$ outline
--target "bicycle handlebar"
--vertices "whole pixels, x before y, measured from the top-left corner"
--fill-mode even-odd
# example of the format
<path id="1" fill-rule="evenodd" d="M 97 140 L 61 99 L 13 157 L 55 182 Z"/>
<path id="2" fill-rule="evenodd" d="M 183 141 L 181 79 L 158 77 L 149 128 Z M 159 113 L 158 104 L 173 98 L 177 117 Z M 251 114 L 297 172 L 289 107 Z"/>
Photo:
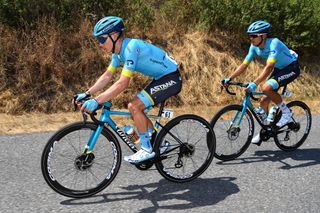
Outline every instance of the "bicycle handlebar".
<path id="1" fill-rule="evenodd" d="M 99 125 L 104 125 L 105 123 L 106 122 L 102 122 L 95 117 L 97 114 L 97 112 L 95 112 L 103 107 L 103 105 L 99 104 L 97 109 L 96 109 L 90 113 L 86 112 L 82 112 L 82 115 L 85 123 L 87 119 L 87 117 L 86 113 L 90 115 L 90 117 L 93 121 L 95 123 Z M 74 110 L 75 112 L 78 108 L 78 104 L 75 102 L 79 102 L 82 104 L 80 105 L 85 104 L 83 103 L 91 98 L 88 97 L 77 101 L 76 98 L 77 100 L 77 96 L 76 94 L 73 98 Z"/>
<path id="2" fill-rule="evenodd" d="M 232 95 L 236 95 L 236 93 L 235 92 L 231 92 L 229 89 L 229 86 L 232 85 L 233 85 L 245 88 L 248 86 L 248 83 L 234 82 L 232 82 L 232 81 L 228 83 L 228 86 L 221 86 L 222 89 L 225 88 L 228 94 Z M 252 93 L 253 92 L 246 92 L 246 94 L 248 94 L 253 100 L 258 101 L 259 99 L 254 97 Z"/>

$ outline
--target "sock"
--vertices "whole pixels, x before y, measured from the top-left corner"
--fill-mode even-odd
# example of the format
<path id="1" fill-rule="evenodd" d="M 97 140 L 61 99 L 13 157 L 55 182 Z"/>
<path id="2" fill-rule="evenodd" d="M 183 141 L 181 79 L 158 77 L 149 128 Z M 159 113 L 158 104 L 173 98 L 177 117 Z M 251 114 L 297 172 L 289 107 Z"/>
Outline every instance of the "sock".
<path id="1" fill-rule="evenodd" d="M 289 113 L 290 111 L 286 104 L 283 102 L 281 102 L 278 106 L 283 113 Z"/>
<path id="2" fill-rule="evenodd" d="M 142 149 L 150 153 L 151 153 L 153 149 L 150 142 L 151 136 L 149 130 L 149 128 L 147 131 L 143 133 L 139 133 L 141 144 L 141 149 Z"/>

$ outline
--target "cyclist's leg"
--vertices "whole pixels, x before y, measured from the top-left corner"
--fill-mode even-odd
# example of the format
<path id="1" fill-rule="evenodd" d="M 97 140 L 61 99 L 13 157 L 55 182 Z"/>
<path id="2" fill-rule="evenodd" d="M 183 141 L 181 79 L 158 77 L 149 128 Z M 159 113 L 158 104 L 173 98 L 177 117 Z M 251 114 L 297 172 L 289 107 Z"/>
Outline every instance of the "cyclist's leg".
<path id="1" fill-rule="evenodd" d="M 269 106 L 269 105 L 271 101 L 271 99 L 267 96 L 263 97 L 260 99 L 260 108 L 261 106 L 265 113 L 266 112 L 267 114 Z"/>
<path id="2" fill-rule="evenodd" d="M 137 94 L 133 101 L 130 102 L 128 106 L 131 113 L 136 126 L 137 126 L 139 132 L 141 144 L 141 150 L 134 154 L 125 158 L 127 160 L 130 162 L 137 163 L 152 158 L 154 155 L 150 141 L 152 133 L 152 129 L 148 128 L 151 122 L 146 116 L 142 109 L 144 109 L 157 104 L 176 94 L 180 92 L 181 88 L 181 78 L 178 71 L 167 75 L 157 80 L 154 80 L 145 87 L 141 92 Z"/>
<path id="3" fill-rule="evenodd" d="M 156 155 L 155 154 L 152 149 L 151 143 L 150 142 L 152 129 L 148 128 L 148 120 L 146 116 L 143 111 L 144 107 L 144 105 L 136 96 L 128 105 L 129 110 L 132 114 L 133 119 L 138 130 L 140 139 L 141 147 L 141 149 L 137 152 L 129 156 L 125 156 L 123 160 L 133 163 L 138 163 L 149 159 L 154 157 Z"/>
<path id="4" fill-rule="evenodd" d="M 132 155 L 123 157 L 125 158 L 123 159 L 132 163 L 138 163 L 140 162 L 154 157 L 155 153 L 153 152 L 152 147 L 150 141 L 152 133 L 152 129 L 148 128 L 149 124 L 149 121 L 151 124 L 151 122 L 146 116 L 143 110 L 147 106 L 148 108 L 148 105 L 144 103 L 137 97 L 136 97 L 128 104 L 128 108 L 132 115 L 135 124 L 138 130 L 140 139 L 141 147 L 139 151 Z"/>
<path id="5" fill-rule="evenodd" d="M 152 105 L 147 104 L 142 101 L 136 96 L 137 97 L 134 97 L 132 101 L 129 102 L 128 107 L 129 110 L 131 114 L 139 133 L 144 132 L 145 132 L 149 129 L 147 128 L 153 129 L 153 125 L 150 119 L 147 118 L 143 110 L 147 107 L 152 106 Z"/>
<path id="6" fill-rule="evenodd" d="M 278 92 L 279 87 L 283 86 L 290 83 L 296 79 L 299 75 L 300 73 L 300 69 L 297 60 L 286 67 L 280 70 L 279 69 L 275 69 L 274 73 L 270 79 L 266 82 L 266 87 L 262 89 L 266 94 L 274 103 L 278 105 L 278 106 L 282 112 L 282 116 L 280 120 L 276 125 L 280 127 L 285 125 L 286 124 L 290 121 L 292 115 L 291 112 L 287 106 L 283 101 L 282 98 Z"/>

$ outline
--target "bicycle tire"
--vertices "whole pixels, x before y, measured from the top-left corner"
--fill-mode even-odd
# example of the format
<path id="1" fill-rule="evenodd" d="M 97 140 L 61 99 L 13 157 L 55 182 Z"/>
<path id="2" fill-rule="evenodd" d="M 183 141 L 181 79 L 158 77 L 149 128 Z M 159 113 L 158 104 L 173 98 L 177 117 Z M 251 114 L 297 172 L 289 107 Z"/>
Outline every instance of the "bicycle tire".
<path id="1" fill-rule="evenodd" d="M 251 142 L 253 136 L 254 130 L 254 123 L 253 116 L 247 108 L 245 115 L 242 117 L 247 120 L 242 120 L 241 125 L 243 125 L 243 129 L 241 126 L 237 127 L 235 126 L 230 129 L 231 125 L 231 120 L 234 116 L 236 112 L 242 113 L 243 106 L 239 105 L 227 105 L 215 114 L 213 118 L 211 119 L 210 123 L 215 133 L 216 137 L 216 146 L 215 157 L 223 161 L 227 161 L 234 160 L 245 152 L 248 148 Z M 241 132 L 245 132 L 243 130 L 247 130 L 247 135 L 245 134 L 243 139 L 239 138 Z M 246 122 L 248 125 L 248 127 L 245 127 Z M 233 112 L 230 114 L 228 113 Z"/>
<path id="2" fill-rule="evenodd" d="M 299 124 L 292 130 L 290 130 L 289 126 L 286 126 L 285 129 L 281 128 L 280 131 L 285 134 L 276 133 L 278 134 L 274 137 L 275 144 L 282 150 L 285 151 L 293 151 L 300 147 L 305 141 L 310 133 L 312 121 L 312 117 L 310 109 L 304 102 L 298 101 L 292 101 L 287 104 L 288 108 L 293 112 L 293 123 Z M 290 140 L 290 135 L 292 139 L 292 132 L 297 137 L 299 132 L 301 132 L 301 138 L 294 140 Z M 278 116 L 282 116 L 280 112 Z M 294 142 L 292 143 L 290 145 L 290 142 Z M 305 113 L 305 116 L 302 114 Z M 305 128 L 302 127 L 305 126 Z M 285 131 L 288 130 L 290 131 Z"/>
<path id="3" fill-rule="evenodd" d="M 155 163 L 156 168 L 161 175 L 166 179 L 173 182 L 184 183 L 193 180 L 202 174 L 209 166 L 214 156 L 215 144 L 215 135 L 209 123 L 204 119 L 199 116 L 190 114 L 186 114 L 177 117 L 168 122 L 161 130 L 157 136 L 154 149 L 156 153 L 156 156 L 160 156 L 161 160 Z M 161 147 L 164 141 L 166 141 L 170 144 L 167 150 L 160 154 Z M 184 144 L 182 145 L 176 141 L 178 138 Z M 190 169 L 196 169 L 189 173 L 185 172 Z M 199 168 L 195 168 L 196 165 L 200 165 Z M 190 166 L 189 161 L 193 164 Z M 179 130 L 183 131 L 179 134 Z"/>
<path id="4" fill-rule="evenodd" d="M 119 143 L 116 137 L 109 129 L 105 128 L 102 131 L 99 140 L 103 137 L 103 141 L 97 141 L 94 153 L 95 157 L 92 161 L 92 165 L 83 170 L 79 169 L 76 159 L 79 159 L 79 157 L 83 152 L 88 139 L 83 136 L 87 136 L 97 129 L 97 124 L 90 122 L 85 123 L 81 122 L 77 122 L 64 127 L 56 132 L 49 140 L 44 148 L 41 159 L 41 169 L 45 180 L 50 187 L 59 194 L 69 197 L 76 198 L 80 198 L 89 197 L 105 189 L 115 178 L 119 170 L 121 162 L 121 151 Z M 104 166 L 108 162 L 102 157 L 102 151 L 96 149 L 102 147 L 112 151 L 106 154 L 107 157 L 113 156 L 112 164 L 105 169 Z M 96 177 L 97 183 L 91 183 Z M 66 174 L 61 175 L 65 170 Z M 95 175 L 94 172 L 98 172 Z M 69 182 L 70 179 L 71 185 Z"/>

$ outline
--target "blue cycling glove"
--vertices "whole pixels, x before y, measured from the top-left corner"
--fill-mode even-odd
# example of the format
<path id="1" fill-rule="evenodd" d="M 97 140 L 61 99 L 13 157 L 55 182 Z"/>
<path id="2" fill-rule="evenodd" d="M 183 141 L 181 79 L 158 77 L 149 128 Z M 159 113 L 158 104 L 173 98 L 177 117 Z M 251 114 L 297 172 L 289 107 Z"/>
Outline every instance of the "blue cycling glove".
<path id="1" fill-rule="evenodd" d="M 99 105 L 97 101 L 94 99 L 89 99 L 91 100 L 87 100 L 83 105 L 87 110 L 92 112 L 93 111 L 97 109 Z"/>
<path id="2" fill-rule="evenodd" d="M 80 101 L 91 96 L 90 93 L 86 92 L 84 93 L 80 93 L 76 95 L 76 101 Z"/>
<path id="3" fill-rule="evenodd" d="M 254 92 L 256 90 L 257 86 L 257 84 L 253 82 L 249 82 L 247 88 L 249 91 L 250 92 Z"/>
<path id="4" fill-rule="evenodd" d="M 231 80 L 231 78 L 226 78 L 221 81 L 222 86 L 229 86 L 229 84 Z"/>

